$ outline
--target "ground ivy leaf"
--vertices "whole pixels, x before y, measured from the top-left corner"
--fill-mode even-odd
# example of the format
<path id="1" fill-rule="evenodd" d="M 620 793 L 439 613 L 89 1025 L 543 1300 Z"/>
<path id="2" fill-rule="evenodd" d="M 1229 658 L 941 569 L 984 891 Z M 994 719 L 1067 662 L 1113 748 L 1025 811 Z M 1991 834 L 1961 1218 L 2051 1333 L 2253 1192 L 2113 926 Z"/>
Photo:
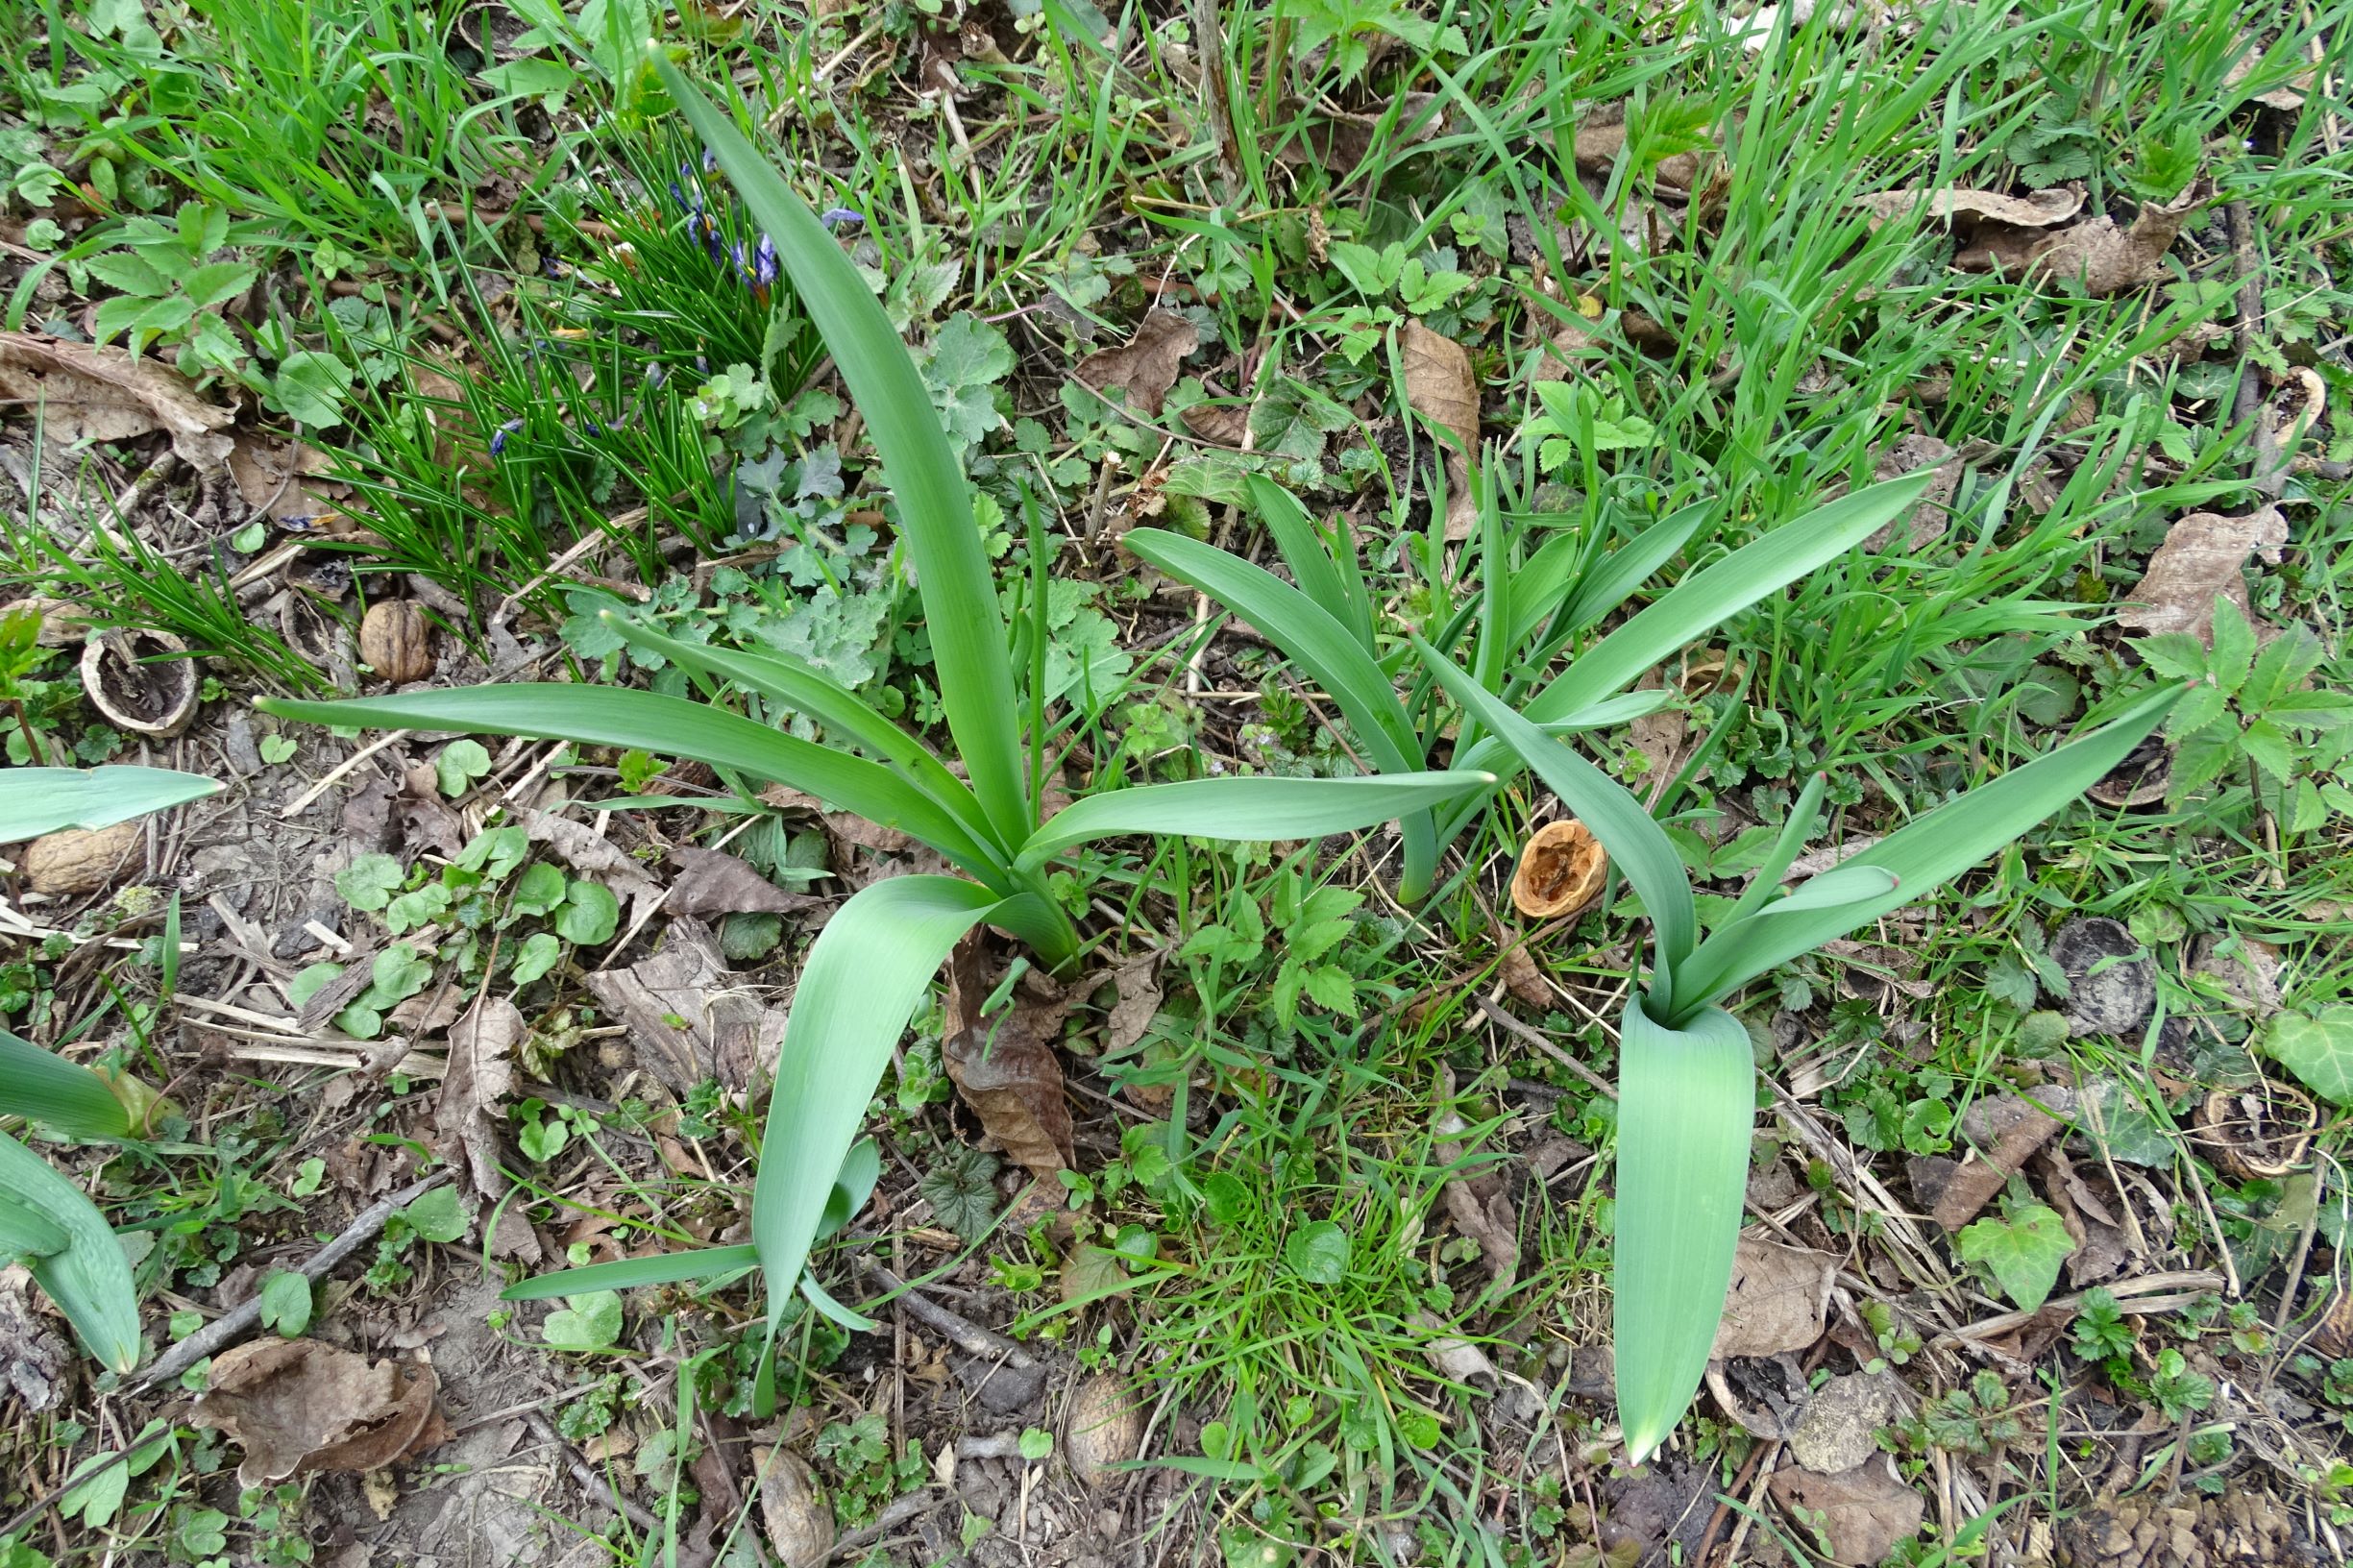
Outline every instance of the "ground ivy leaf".
<path id="1" fill-rule="evenodd" d="M 2024 1205 L 2006 1218 L 1990 1216 L 1969 1225 L 1959 1233 L 1958 1249 L 1963 1261 L 1984 1264 L 2019 1309 L 2031 1311 L 2041 1308 L 2055 1285 L 2063 1262 L 2075 1249 L 2059 1213 L 2043 1204 Z"/>
<path id="2" fill-rule="evenodd" d="M 423 1239 L 435 1242 L 454 1242 L 465 1235 L 468 1220 L 454 1188 L 445 1186 L 425 1193 L 406 1206 L 401 1213 L 412 1231 Z"/>
<path id="3" fill-rule="evenodd" d="M 360 857 L 333 878 L 338 894 L 354 910 L 367 912 L 381 911 L 405 878 L 398 861 L 388 854 L 371 853 Z"/>
<path id="4" fill-rule="evenodd" d="M 616 895 L 600 884 L 583 879 L 575 879 L 570 883 L 565 903 L 555 914 L 553 921 L 556 934 L 577 944 L 596 945 L 610 941 L 617 931 L 620 908 Z"/>
<path id="5" fill-rule="evenodd" d="M 552 1349 L 589 1353 L 608 1348 L 616 1342 L 623 1325 L 623 1306 L 618 1292 L 606 1290 L 567 1297 L 567 1308 L 551 1312 L 543 1325 L 542 1337 Z"/>
<path id="6" fill-rule="evenodd" d="M 302 1273 L 290 1271 L 276 1271 L 270 1277 L 260 1291 L 260 1320 L 263 1326 L 276 1329 L 283 1337 L 298 1338 L 307 1328 L 312 1312 L 312 1300 L 309 1282 Z"/>
<path id="7" fill-rule="evenodd" d="M 2316 1017 L 2291 1013 L 2278 1014 L 2270 1022 L 2264 1037 L 2264 1049 L 2314 1091 L 2338 1105 L 2353 1105 L 2353 1005 L 2336 1004 L 2323 1010 Z"/>
<path id="8" fill-rule="evenodd" d="M 1321 1219 L 1300 1229 L 1286 1239 L 1284 1259 L 1292 1271 L 1311 1284 L 1335 1286 L 1345 1279 L 1350 1254 L 1349 1238 L 1336 1222 Z"/>

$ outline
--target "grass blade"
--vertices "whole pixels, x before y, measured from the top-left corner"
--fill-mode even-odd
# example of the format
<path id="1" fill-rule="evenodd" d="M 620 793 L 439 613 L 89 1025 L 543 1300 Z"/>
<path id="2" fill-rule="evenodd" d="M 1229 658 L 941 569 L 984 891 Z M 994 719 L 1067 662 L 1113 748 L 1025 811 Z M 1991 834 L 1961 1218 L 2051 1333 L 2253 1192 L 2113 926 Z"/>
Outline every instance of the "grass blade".
<path id="1" fill-rule="evenodd" d="M 976 841 L 996 848 L 994 829 L 973 795 L 919 739 L 903 730 L 829 677 L 793 659 L 683 642 L 629 619 L 608 612 L 601 618 L 631 646 L 650 649 L 682 667 L 700 671 L 757 692 L 786 709 L 803 715 L 884 763 L 965 824 Z"/>
<path id="2" fill-rule="evenodd" d="M 1935 476 L 1925 471 L 1857 490 L 1771 532 L 1692 574 L 1571 663 L 1567 671 L 1525 706 L 1529 719 L 1551 721 L 1609 697 L 1726 619 L 1850 550 L 1918 502 Z"/>
<path id="3" fill-rule="evenodd" d="M 20 1115 L 75 1138 L 120 1139 L 130 1135 L 130 1121 L 126 1110 L 103 1078 L 91 1071 L 0 1028 L 0 1114 Z"/>
<path id="4" fill-rule="evenodd" d="M 1570 748 L 1549 737 L 1501 700 L 1480 687 L 1441 654 L 1416 637 L 1413 644 L 1432 672 L 1463 707 L 1492 732 L 1493 741 L 1534 772 L 1601 843 L 1635 889 L 1651 918 L 1655 935 L 1654 967 L 1662 979 L 1679 966 L 1698 938 L 1696 904 L 1679 856 L 1671 840 L 1635 796 Z"/>
<path id="5" fill-rule="evenodd" d="M 1351 778 L 1228 777 L 1142 786 L 1111 792 L 1075 802 L 1047 821 L 1020 850 L 1016 866 L 1026 870 L 1077 844 L 1103 837 L 1140 833 L 1175 834 L 1241 842 L 1307 839 L 1371 826 L 1494 784 L 1493 774 L 1460 771 L 1388 774 Z"/>
<path id="6" fill-rule="evenodd" d="M 1515 607 L 1515 647 L 1525 645 L 1529 636 L 1549 621 L 1552 637 L 1558 639 L 1597 624 L 1633 594 L 1686 544 L 1712 509 L 1709 503 L 1702 502 L 1683 507 L 1657 522 L 1614 551 L 1568 590 L 1555 617 L 1552 603 L 1529 603 Z M 1556 543 L 1574 541 L 1572 534 Z M 1537 551 L 1540 559 L 1551 546 Z"/>
<path id="7" fill-rule="evenodd" d="M 1745 1026 L 1719 1009 L 1704 1010 L 1680 1031 L 1659 1026 L 1636 998 L 1621 1016 L 1616 1145 L 1613 1305 L 1614 1365 L 1620 1424 L 1632 1459 L 1638 1465 L 1658 1448 L 1686 1409 L 1703 1377 L 1728 1291 L 1740 1229 L 1755 1105 L 1753 1049 Z"/>
<path id="8" fill-rule="evenodd" d="M 709 1278 L 758 1266 L 758 1249 L 750 1244 L 699 1248 L 564 1269 L 525 1279 L 502 1292 L 502 1301 L 539 1300 L 601 1290 L 620 1290 Z"/>
<path id="9" fill-rule="evenodd" d="M 787 784 L 872 821 L 908 832 L 978 878 L 1002 879 L 1002 857 L 985 847 L 945 809 L 888 769 L 779 732 L 746 718 L 681 698 L 625 688 L 552 683 L 524 683 L 331 701 L 259 698 L 257 707 L 301 722 L 508 735 L 627 748 L 699 761 Z"/>
<path id="10" fill-rule="evenodd" d="M 979 799 L 1006 844 L 1024 838 L 1035 821 L 1011 716 L 1017 711 L 1006 630 L 973 510 L 971 493 L 915 363 L 870 290 L 829 232 L 734 123 L 656 48 L 650 52 L 653 69 L 769 237 L 861 413 L 898 507 L 924 608 L 946 720 Z"/>
<path id="11" fill-rule="evenodd" d="M 48 767 L 18 767 L 0 772 L 0 845 L 68 828 L 98 829 L 219 792 L 222 783 L 208 777 L 166 770 L 133 766 L 110 766 L 87 770 Z"/>
<path id="12" fill-rule="evenodd" d="M 1833 908 L 1775 917 L 1774 907 L 1715 931 L 1676 976 L 1673 1017 L 1688 1017 L 1749 980 L 1906 903 L 1921 899 L 2076 799 L 2160 724 L 2186 689 L 2173 687 L 2146 697 L 2106 725 L 1962 795 L 1823 874 L 1876 870 L 1894 879 L 1888 891 Z"/>
<path id="13" fill-rule="evenodd" d="M 0 1206 L 30 1213 L 31 1221 L 6 1229 L 63 1233 L 64 1247 L 23 1259 L 34 1278 L 61 1309 L 88 1353 L 118 1373 L 135 1368 L 140 1350 L 136 1292 L 127 1258 L 111 1227 L 78 1187 L 15 1139 L 0 1135 Z"/>
<path id="14" fill-rule="evenodd" d="M 941 876 L 906 875 L 869 885 L 839 908 L 810 949 L 791 1005 L 762 1140 L 752 1216 L 754 1241 L 767 1283 L 769 1318 L 772 1328 L 797 1287 L 836 1182 L 881 1077 L 918 1003 L 958 940 L 1008 902 L 972 884 Z"/>

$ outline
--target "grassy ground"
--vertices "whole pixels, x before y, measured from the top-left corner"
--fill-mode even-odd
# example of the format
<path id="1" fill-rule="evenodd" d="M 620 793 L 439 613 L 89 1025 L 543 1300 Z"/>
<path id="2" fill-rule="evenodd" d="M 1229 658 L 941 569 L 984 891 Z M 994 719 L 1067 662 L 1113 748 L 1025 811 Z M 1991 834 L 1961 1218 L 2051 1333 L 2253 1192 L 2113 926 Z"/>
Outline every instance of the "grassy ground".
<path id="1" fill-rule="evenodd" d="M 359 1473 L 235 1478 L 252 1446 L 195 1424 L 180 1385 L 92 1378 L 22 1286 L 0 1280 L 0 1562 L 761 1561 L 820 1526 L 853 1562 L 2338 1562 L 2353 1522 L 2345 1138 L 2353 777 L 2324 693 L 2344 690 L 2348 324 L 2344 10 L 2154 3 L 1618 11 L 1524 3 L 792 8 L 48 0 L 0 36 L 0 513 L 12 589 L 179 638 L 204 661 L 200 716 L 176 739 L 127 734 L 88 703 L 69 646 L 10 654 L 11 760 L 167 760 L 233 782 L 155 830 L 129 884 L 46 897 L 12 884 L 0 1023 L 162 1090 L 154 1139 L 118 1153 L 44 1144 L 130 1234 L 158 1347 L 260 1291 L 275 1330 L 433 1368 L 450 1440 Z M 1583 743 L 1670 822 L 1705 896 L 1734 897 L 1808 772 L 1833 776 L 1825 846 L 1881 831 L 2048 747 L 2159 672 L 2207 680 L 2211 720 L 1932 902 L 1752 988 L 1739 1006 L 1765 1066 L 1750 1232 L 1821 1256 L 1827 1297 L 1723 1362 L 1666 1458 L 1627 1469 L 1607 1399 L 1611 1030 L 1641 925 L 1617 893 L 1549 922 L 1516 915 L 1507 888 L 1521 841 L 1558 807 L 1523 786 L 1460 842 L 1427 904 L 1398 905 L 1393 837 L 1236 851 L 1182 842 L 1100 851 L 1057 884 L 1091 937 L 1087 981 L 1034 1004 L 1066 1083 L 991 1106 L 949 1081 L 938 1011 L 921 1017 L 871 1114 L 883 1179 L 819 1273 L 881 1331 L 794 1318 L 779 1420 L 753 1416 L 758 1309 L 746 1282 L 511 1308 L 496 1291 L 529 1271 L 742 1236 L 764 1066 L 802 950 L 840 895 L 916 858 L 869 827 L 793 802 L 748 816 L 707 772 L 639 753 L 320 733 L 252 715 L 250 696 L 558 677 L 686 686 L 625 653 L 592 612 L 620 600 L 685 636 L 791 650 L 922 727 L 940 720 L 930 653 L 869 452 L 819 344 L 644 69 L 647 37 L 742 88 L 786 172 L 870 277 L 967 455 L 1009 600 L 1051 570 L 1049 677 L 1067 788 L 1227 771 L 1353 772 L 1331 703 L 1116 543 L 1145 522 L 1264 554 L 1240 481 L 1263 472 L 1354 532 L 1390 628 L 1430 628 L 1563 533 L 1603 554 L 1679 505 L 1713 506 L 1669 579 L 1873 476 L 1939 465 L 1941 505 L 1735 620 L 1657 675 L 1678 705 Z M 133 348 L 159 372 L 142 392 L 31 373 L 18 344 L 62 339 Z M 448 1087 L 487 998 L 511 1003 L 513 1083 L 476 1117 Z M 1507 494 L 1503 560 L 1468 536 L 1444 436 L 1475 437 Z M 1089 1479 L 1087 1405 L 1114 1386 L 1139 1401 L 1140 1471 Z M 371 1203 L 457 1167 L 314 1286 L 289 1276 Z M 1034 1184 L 1007 1146 L 1044 1102 L 1068 1108 L 1076 1165 Z M 728 885 L 663 909 L 699 848 L 732 855 L 775 900 Z M 1974 1207 L 1948 1196 L 1971 1145 L 2008 1151 Z M 2066 1115 L 2047 1142 L 2013 1134 L 2026 1093 Z"/>

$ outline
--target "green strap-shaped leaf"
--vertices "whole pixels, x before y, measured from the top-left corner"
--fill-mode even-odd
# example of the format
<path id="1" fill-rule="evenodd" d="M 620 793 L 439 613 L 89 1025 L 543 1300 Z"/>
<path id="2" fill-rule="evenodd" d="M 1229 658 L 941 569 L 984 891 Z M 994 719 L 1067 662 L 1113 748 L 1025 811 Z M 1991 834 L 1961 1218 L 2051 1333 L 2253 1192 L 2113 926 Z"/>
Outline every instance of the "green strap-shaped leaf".
<path id="1" fill-rule="evenodd" d="M 752 1233 L 767 1284 L 772 1330 L 796 1289 L 836 1182 L 883 1073 L 919 1002 L 954 945 L 974 925 L 997 918 L 1010 901 L 956 878 L 911 874 L 870 884 L 839 908 L 809 950 L 788 1015 L 753 1194 Z"/>
<path id="2" fill-rule="evenodd" d="M 1752 1047 L 1744 1025 L 1722 1010 L 1706 1009 L 1679 1031 L 1658 1025 L 1636 998 L 1621 1015 L 1615 1175 L 1613 1309 L 1614 1376 L 1621 1427 L 1633 1463 L 1641 1463 L 1660 1446 L 1689 1404 L 1704 1374 L 1728 1292 L 1743 1211 L 1755 1101 Z"/>
<path id="3" fill-rule="evenodd" d="M 15 1139 L 0 1135 L 0 1208 L 19 1211 L 19 1229 L 64 1235 L 65 1244 L 23 1259 L 34 1279 L 60 1308 L 88 1352 L 116 1372 L 132 1371 L 138 1360 L 140 1344 L 135 1287 L 127 1258 L 112 1229 L 81 1189 Z"/>
<path id="4" fill-rule="evenodd" d="M 698 1248 L 559 1270 L 523 1280 L 502 1292 L 502 1301 L 539 1300 L 601 1290 L 622 1290 L 692 1280 L 707 1279 L 758 1266 L 758 1248 L 749 1244 Z"/>
<path id="5" fill-rule="evenodd" d="M 1826 908 L 1777 916 L 1773 905 L 1712 933 L 1676 975 L 1669 1017 L 1677 1021 L 1692 1016 L 1750 979 L 1901 906 L 1924 897 L 2077 798 L 2160 724 L 2186 688 L 2171 688 L 2148 695 L 2109 723 L 1931 811 L 1824 874 L 1848 877 L 1845 888 L 1875 871 L 1893 879 L 1880 893 Z"/>
<path id="6" fill-rule="evenodd" d="M 1035 822 L 1021 764 L 1008 638 L 966 479 L 916 365 L 869 286 L 807 205 L 723 112 L 656 48 L 650 52 L 654 70 L 770 239 L 807 313 L 830 351 L 880 457 L 915 566 L 947 721 L 979 799 L 1005 844 L 1017 843 Z"/>
<path id="7" fill-rule="evenodd" d="M 1713 502 L 1698 502 L 1668 515 L 1609 554 L 1569 589 L 1560 616 L 1551 624 L 1556 639 L 1598 624 L 1620 605 L 1665 565 L 1688 541 L 1713 509 Z M 1521 645 L 1542 624 L 1550 605 L 1531 606 L 1531 622 L 1515 640 Z"/>
<path id="8" fill-rule="evenodd" d="M 1021 849 L 1016 867 L 1029 870 L 1080 842 L 1125 834 L 1175 834 L 1240 842 L 1306 839 L 1368 827 L 1494 784 L 1493 774 L 1457 771 L 1341 778 L 1236 777 L 1196 780 L 1117 790 L 1080 800 L 1050 818 Z"/>
<path id="9" fill-rule="evenodd" d="M 628 643 L 656 651 L 674 663 L 734 682 L 817 723 L 836 736 L 892 767 L 900 776 L 964 823 L 976 842 L 997 848 L 994 828 L 970 791 L 919 741 L 862 701 L 854 693 L 797 660 L 686 642 L 664 634 L 629 617 L 607 612 L 601 619 Z"/>
<path id="10" fill-rule="evenodd" d="M 0 1114 L 21 1115 L 76 1138 L 119 1139 L 129 1136 L 131 1122 L 124 1107 L 104 1079 L 85 1066 L 68 1061 L 5 1030 L 0 1030 Z"/>
<path id="11" fill-rule="evenodd" d="M 1368 608 L 1352 596 L 1348 582 L 1317 532 L 1311 519 L 1295 497 L 1261 474 L 1249 476 L 1244 484 L 1253 507 L 1269 530 L 1300 591 L 1340 624 L 1369 657 L 1374 651 Z"/>
<path id="12" fill-rule="evenodd" d="M 886 767 L 795 738 L 743 717 L 689 699 L 626 688 L 553 683 L 521 683 L 331 701 L 261 698 L 256 704 L 264 711 L 300 722 L 508 735 L 627 748 L 699 761 L 787 784 L 872 821 L 909 833 L 978 878 L 1002 877 L 1002 856 L 991 853 L 945 809 Z"/>
<path id="13" fill-rule="evenodd" d="M 0 844 L 12 843 L 68 828 L 98 829 L 216 793 L 223 786 L 211 778 L 166 770 L 134 766 L 108 766 L 89 770 L 45 767 L 10 768 L 0 772 Z"/>
<path id="14" fill-rule="evenodd" d="M 1495 741 L 1538 775 L 1599 841 L 1634 888 L 1650 915 L 1655 934 L 1654 967 L 1662 978 L 1679 968 L 1698 938 L 1696 904 L 1679 856 L 1671 840 L 1635 796 L 1570 748 L 1549 737 L 1478 684 L 1433 648 L 1416 638 L 1413 643 L 1426 664 L 1456 699 L 1492 732 Z"/>

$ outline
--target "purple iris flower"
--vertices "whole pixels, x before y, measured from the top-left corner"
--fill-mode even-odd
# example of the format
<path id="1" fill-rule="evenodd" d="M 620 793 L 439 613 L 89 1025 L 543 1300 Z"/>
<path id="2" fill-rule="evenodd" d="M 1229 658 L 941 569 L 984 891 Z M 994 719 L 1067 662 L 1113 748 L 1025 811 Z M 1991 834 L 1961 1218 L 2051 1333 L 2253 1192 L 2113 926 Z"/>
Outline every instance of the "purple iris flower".
<path id="1" fill-rule="evenodd" d="M 715 217 L 705 212 L 702 216 L 702 230 L 705 248 L 715 265 L 724 265 L 727 257 L 725 244 L 721 235 L 720 227 Z"/>
<path id="2" fill-rule="evenodd" d="M 730 251 L 735 269 L 748 282 L 750 279 L 751 273 L 745 245 L 740 239 L 732 243 Z"/>
<path id="3" fill-rule="evenodd" d="M 704 174 L 716 172 L 719 166 L 719 161 L 714 151 L 707 148 L 701 154 L 701 164 Z"/>
<path id="4" fill-rule="evenodd" d="M 526 421 L 519 417 L 504 422 L 494 432 L 490 440 L 488 449 L 491 455 L 495 457 L 502 455 L 512 433 L 520 429 Z"/>
<path id="5" fill-rule="evenodd" d="M 835 207 L 827 209 L 821 214 L 821 222 L 830 229 L 844 223 L 865 223 L 863 215 L 854 209 L 842 207 Z"/>
<path id="6" fill-rule="evenodd" d="M 753 253 L 752 280 L 756 287 L 772 286 L 779 275 L 778 256 L 772 237 L 763 232 L 760 235 Z"/>

